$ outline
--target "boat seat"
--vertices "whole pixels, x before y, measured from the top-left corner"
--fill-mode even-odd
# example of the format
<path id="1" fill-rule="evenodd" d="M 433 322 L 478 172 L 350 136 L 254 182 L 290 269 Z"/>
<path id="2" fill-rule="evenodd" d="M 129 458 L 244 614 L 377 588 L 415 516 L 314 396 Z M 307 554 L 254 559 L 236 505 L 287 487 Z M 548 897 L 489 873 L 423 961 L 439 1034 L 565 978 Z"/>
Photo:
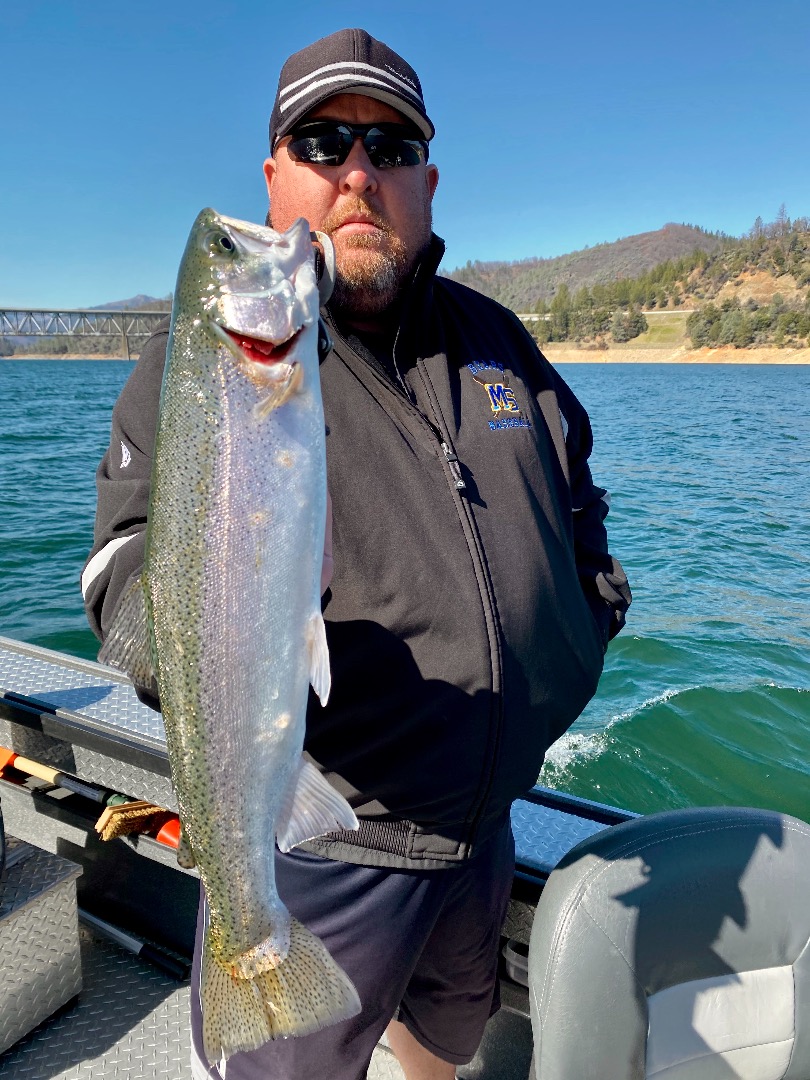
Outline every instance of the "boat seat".
<path id="1" fill-rule="evenodd" d="M 540 899 L 532 931 L 528 963 L 536 1080 L 810 1080 L 810 825 L 776 812 L 742 808 L 693 808 L 642 817 L 605 830 L 573 847 L 552 873 Z"/>

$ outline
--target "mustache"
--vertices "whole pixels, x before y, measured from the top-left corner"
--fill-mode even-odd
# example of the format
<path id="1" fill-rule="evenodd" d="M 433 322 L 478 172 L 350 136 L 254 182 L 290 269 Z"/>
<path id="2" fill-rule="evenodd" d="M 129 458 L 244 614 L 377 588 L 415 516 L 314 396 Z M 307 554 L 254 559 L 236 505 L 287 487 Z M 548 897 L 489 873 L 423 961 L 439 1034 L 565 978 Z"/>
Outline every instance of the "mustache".
<path id="1" fill-rule="evenodd" d="M 343 204 L 326 215 L 321 224 L 321 231 L 329 235 L 347 221 L 359 215 L 390 237 L 392 231 L 391 226 L 383 216 L 376 211 L 363 199 L 356 197 L 349 202 Z"/>

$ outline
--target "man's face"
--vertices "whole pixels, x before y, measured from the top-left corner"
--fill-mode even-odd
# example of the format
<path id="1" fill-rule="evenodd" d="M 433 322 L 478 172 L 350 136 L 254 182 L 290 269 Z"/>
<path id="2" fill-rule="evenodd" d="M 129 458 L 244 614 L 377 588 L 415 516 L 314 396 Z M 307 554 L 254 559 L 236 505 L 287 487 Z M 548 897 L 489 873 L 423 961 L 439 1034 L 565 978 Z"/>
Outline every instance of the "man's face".
<path id="1" fill-rule="evenodd" d="M 308 220 L 311 229 L 323 231 L 333 240 L 338 275 L 332 304 L 352 316 L 378 316 L 391 304 L 409 273 L 429 242 L 431 230 L 431 202 L 438 180 L 438 170 L 431 164 L 379 169 L 372 165 L 361 141 L 356 139 L 345 163 L 334 167 L 292 161 L 285 148 L 290 138 L 280 140 L 274 156 L 263 165 L 270 199 L 270 217 L 273 228 L 285 232 L 299 216 Z M 307 114 L 305 120 L 324 119 L 363 124 L 406 122 L 401 114 L 388 105 L 361 95 L 341 94 L 326 100 Z"/>

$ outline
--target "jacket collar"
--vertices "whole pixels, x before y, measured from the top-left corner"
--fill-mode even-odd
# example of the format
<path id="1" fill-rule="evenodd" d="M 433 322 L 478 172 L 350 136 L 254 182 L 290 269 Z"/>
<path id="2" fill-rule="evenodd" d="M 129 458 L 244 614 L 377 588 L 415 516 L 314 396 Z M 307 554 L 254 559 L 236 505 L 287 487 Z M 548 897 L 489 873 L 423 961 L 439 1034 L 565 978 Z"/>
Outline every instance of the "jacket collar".
<path id="1" fill-rule="evenodd" d="M 428 247 L 418 262 L 412 274 L 404 286 L 394 341 L 394 356 L 397 364 L 403 370 L 412 365 L 422 350 L 420 346 L 428 327 L 433 295 L 433 285 L 437 270 L 445 251 L 445 242 L 433 232 Z M 331 332 L 342 337 L 333 314 L 327 304 L 324 313 Z"/>
<path id="2" fill-rule="evenodd" d="M 413 311 L 415 307 L 430 301 L 430 295 L 436 272 L 445 252 L 445 241 L 432 232 L 429 244 L 425 252 L 417 263 L 413 272 L 403 287 L 403 298 L 400 311 L 400 324 L 402 323 L 405 313 Z M 332 314 L 327 303 L 326 309 Z"/>
<path id="3" fill-rule="evenodd" d="M 395 341 L 394 354 L 398 366 L 403 370 L 412 364 L 417 356 L 422 354 L 421 344 L 428 330 L 433 298 L 433 286 L 437 270 L 445 251 L 445 242 L 433 232 L 429 246 L 417 265 L 405 291 L 400 309 L 399 322 Z"/>

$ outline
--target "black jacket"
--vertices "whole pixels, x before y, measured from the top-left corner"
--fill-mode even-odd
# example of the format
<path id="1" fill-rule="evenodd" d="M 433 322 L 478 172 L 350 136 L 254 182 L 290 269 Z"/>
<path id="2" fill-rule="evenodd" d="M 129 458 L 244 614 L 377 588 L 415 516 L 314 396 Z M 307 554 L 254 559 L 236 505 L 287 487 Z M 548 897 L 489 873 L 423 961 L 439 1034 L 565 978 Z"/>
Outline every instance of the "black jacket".
<path id="1" fill-rule="evenodd" d="M 535 783 L 546 749 L 573 723 L 595 691 L 608 639 L 621 628 L 631 596 L 621 567 L 607 552 L 604 490 L 593 485 L 588 465 L 592 434 L 586 413 L 512 312 L 457 283 L 434 276 L 443 247 L 437 238 L 416 273 L 403 306 L 391 373 L 360 346 L 352 348 L 325 313 L 335 345 L 320 367 L 327 425 L 327 469 L 333 502 L 335 575 L 323 602 L 332 668 L 332 693 L 326 709 L 311 700 L 305 750 L 358 811 L 361 831 L 310 842 L 306 847 L 323 855 L 371 864 L 436 867 L 466 859 L 503 819 L 513 799 Z M 99 468 L 95 544 L 83 580 L 89 623 L 103 637 L 127 579 L 142 565 L 151 462 L 167 330 L 150 339 L 114 410 L 111 445 Z"/>

